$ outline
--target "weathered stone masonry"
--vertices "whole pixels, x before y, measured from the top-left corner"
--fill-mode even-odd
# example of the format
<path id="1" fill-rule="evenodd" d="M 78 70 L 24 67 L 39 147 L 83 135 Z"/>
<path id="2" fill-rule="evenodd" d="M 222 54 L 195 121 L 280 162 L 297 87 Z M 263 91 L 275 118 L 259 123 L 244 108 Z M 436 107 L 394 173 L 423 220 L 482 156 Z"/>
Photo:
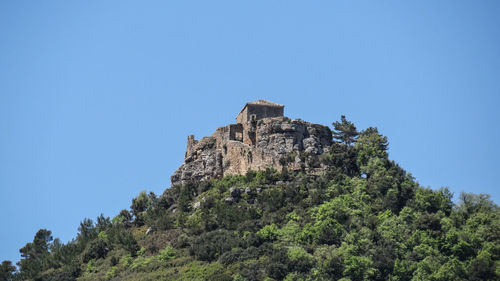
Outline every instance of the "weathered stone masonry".
<path id="1" fill-rule="evenodd" d="M 263 100 L 247 103 L 236 118 L 237 123 L 218 128 L 211 136 L 205 137 L 198 141 L 192 135 L 188 137 L 186 153 L 184 162 L 171 177 L 172 184 L 182 183 L 191 180 L 206 180 L 232 174 L 244 174 L 249 170 L 259 170 L 270 168 L 281 169 L 280 159 L 295 152 L 296 156 L 294 161 L 286 163 L 288 169 L 301 169 L 301 160 L 298 156 L 299 152 L 305 153 L 309 157 L 316 157 L 324 153 L 332 143 L 332 134 L 330 129 L 326 126 L 311 123 L 300 120 L 292 120 L 284 116 L 284 106 Z"/>

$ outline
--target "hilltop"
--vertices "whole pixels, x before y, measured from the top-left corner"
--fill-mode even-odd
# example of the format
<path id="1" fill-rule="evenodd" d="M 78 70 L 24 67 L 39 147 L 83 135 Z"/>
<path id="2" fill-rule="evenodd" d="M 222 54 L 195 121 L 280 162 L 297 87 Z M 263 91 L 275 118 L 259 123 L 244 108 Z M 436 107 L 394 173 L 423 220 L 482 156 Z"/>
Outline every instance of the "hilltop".
<path id="1" fill-rule="evenodd" d="M 221 178 L 227 175 L 243 175 L 250 170 L 264 170 L 269 168 L 279 170 L 285 168 L 292 171 L 297 171 L 304 169 L 308 172 L 324 170 L 325 166 L 318 160 L 319 156 L 327 152 L 332 143 L 332 131 L 326 126 L 307 122 L 300 120 L 292 120 L 284 116 L 284 106 L 263 100 L 259 100 L 254 102 L 250 102 L 245 105 L 236 118 L 237 123 L 218 128 L 211 136 L 203 138 L 199 141 L 195 140 L 194 135 L 188 136 L 186 153 L 184 163 L 172 176 L 172 185 L 179 184 L 194 180 L 200 181 L 216 178 Z"/>
<path id="2" fill-rule="evenodd" d="M 172 186 L 159 195 L 143 191 L 131 201 L 131 206 L 112 218 L 101 215 L 96 220 L 84 219 L 80 224 L 77 237 L 66 244 L 53 238 L 50 230 L 40 228 L 32 241 L 20 250 L 22 258 L 18 270 L 8 261 L 4 261 L 0 269 L 0 280 L 285 280 L 500 280 L 500 209 L 485 195 L 462 193 L 455 204 L 452 200 L 453 194 L 446 188 L 435 190 L 421 186 L 411 174 L 389 159 L 387 139 L 374 127 L 361 130 L 343 116 L 333 123 L 333 130 L 326 126 L 284 117 L 284 106 L 260 99 L 245 105 L 236 118 L 236 123 L 219 128 L 210 136 L 198 140 L 189 135 L 184 162 L 172 176 Z"/>

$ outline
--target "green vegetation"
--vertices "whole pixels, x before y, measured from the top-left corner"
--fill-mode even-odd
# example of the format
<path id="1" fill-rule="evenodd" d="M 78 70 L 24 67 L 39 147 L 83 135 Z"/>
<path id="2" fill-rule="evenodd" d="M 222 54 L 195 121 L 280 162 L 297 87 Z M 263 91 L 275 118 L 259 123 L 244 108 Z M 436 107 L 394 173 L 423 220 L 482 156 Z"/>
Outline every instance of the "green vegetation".
<path id="1" fill-rule="evenodd" d="M 249 171 L 246 175 L 230 176 L 208 182 L 194 182 L 169 188 L 159 197 L 152 193 L 141 192 L 132 202 L 130 210 L 124 210 L 112 219 L 101 216 L 95 220 L 85 219 L 81 222 L 77 238 L 65 244 L 52 238 L 50 230 L 40 229 L 32 241 L 22 248 L 18 272 L 10 261 L 4 261 L 0 268 L 0 280 L 276 280 L 392 280 L 396 281 L 425 280 L 500 280 L 500 210 L 486 195 L 460 194 L 457 203 L 453 203 L 451 193 L 445 188 L 437 190 L 421 187 L 412 176 L 387 157 L 388 141 L 374 127 L 358 132 L 353 124 L 342 117 L 340 122 L 334 122 L 336 143 L 319 160 L 326 169 L 321 175 L 283 170 Z"/>

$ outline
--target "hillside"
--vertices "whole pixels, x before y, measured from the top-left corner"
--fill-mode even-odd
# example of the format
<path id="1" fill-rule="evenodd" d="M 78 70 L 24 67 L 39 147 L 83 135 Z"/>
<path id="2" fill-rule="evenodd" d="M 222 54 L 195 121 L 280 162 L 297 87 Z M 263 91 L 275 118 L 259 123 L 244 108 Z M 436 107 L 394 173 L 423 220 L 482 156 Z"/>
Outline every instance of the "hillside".
<path id="1" fill-rule="evenodd" d="M 237 123 L 220 128 L 211 136 L 198 141 L 189 136 L 185 161 L 172 177 L 172 186 L 159 195 L 142 191 L 132 200 L 131 205 L 112 218 L 101 216 L 95 219 L 84 219 L 80 224 L 77 237 L 67 243 L 54 239 L 50 230 L 42 229 L 22 248 L 18 271 L 9 260 L 1 263 L 0 280 L 232 280 L 500 280 L 500 212 L 498 206 L 490 200 L 488 195 L 460 194 L 456 203 L 451 200 L 453 196 L 447 188 L 436 190 L 420 186 L 413 176 L 388 158 L 388 141 L 377 129 L 371 127 L 360 131 L 344 117 L 333 123 L 333 133 L 328 127 L 283 117 L 277 105 L 270 105 L 277 111 L 262 113 L 252 113 L 248 104 L 249 116 L 238 114 Z"/>

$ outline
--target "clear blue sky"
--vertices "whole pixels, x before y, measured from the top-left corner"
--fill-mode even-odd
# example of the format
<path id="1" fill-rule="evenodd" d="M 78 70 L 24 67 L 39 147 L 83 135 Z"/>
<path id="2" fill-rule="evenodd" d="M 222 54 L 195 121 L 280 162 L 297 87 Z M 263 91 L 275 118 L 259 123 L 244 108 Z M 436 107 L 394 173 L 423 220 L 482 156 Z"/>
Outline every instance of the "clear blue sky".
<path id="1" fill-rule="evenodd" d="M 231 123 L 245 102 L 263 98 L 286 105 L 285 114 L 291 117 L 328 125 L 344 114 L 361 129 L 375 125 L 390 141 L 390 157 L 413 174 L 422 185 L 437 188 L 448 186 L 457 195 L 462 191 L 491 194 L 496 203 L 500 202 L 499 180 L 500 168 L 500 1 L 421 0 L 417 1 L 333 1 L 20 1 L 0 1 L 0 259 L 19 260 L 18 249 L 30 242 L 38 229 L 48 228 L 65 242 L 76 236 L 78 224 L 84 217 L 95 218 L 101 213 L 111 217 L 130 205 L 131 199 L 144 189 L 160 194 L 170 185 L 170 175 L 182 163 L 187 135 L 194 134 L 198 137 L 211 134 L 217 127 Z"/>

